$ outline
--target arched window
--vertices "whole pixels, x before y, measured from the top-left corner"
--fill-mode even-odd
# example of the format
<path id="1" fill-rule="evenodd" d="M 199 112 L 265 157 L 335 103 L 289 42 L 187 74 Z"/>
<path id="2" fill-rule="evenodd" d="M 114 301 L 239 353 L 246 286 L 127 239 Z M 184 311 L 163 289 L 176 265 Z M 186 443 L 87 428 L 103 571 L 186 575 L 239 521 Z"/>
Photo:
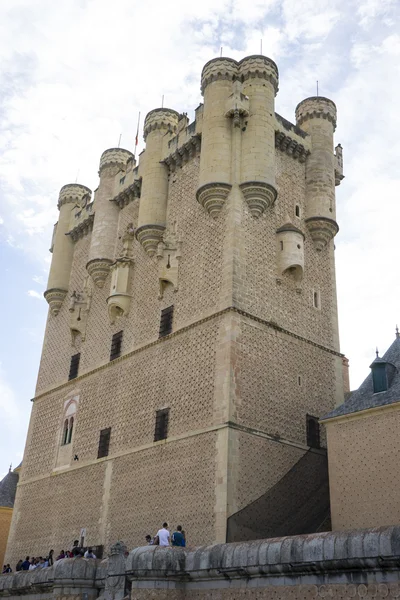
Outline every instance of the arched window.
<path id="1" fill-rule="evenodd" d="M 61 441 L 61 445 L 67 445 L 72 442 L 73 432 L 77 407 L 76 401 L 72 400 L 67 405 L 65 409 L 64 416 L 64 421 L 62 437 Z"/>

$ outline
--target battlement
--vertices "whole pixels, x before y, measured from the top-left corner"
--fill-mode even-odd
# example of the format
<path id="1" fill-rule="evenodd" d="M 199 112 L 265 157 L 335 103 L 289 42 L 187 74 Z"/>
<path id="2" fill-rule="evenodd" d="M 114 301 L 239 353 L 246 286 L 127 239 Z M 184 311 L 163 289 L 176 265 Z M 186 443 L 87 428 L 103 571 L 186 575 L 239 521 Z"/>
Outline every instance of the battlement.
<path id="1" fill-rule="evenodd" d="M 254 78 L 258 77 L 270 81 L 274 87 L 276 95 L 278 88 L 279 76 L 277 66 L 274 61 L 262 55 L 253 55 L 244 58 L 240 61 L 224 57 L 213 59 L 206 63 L 202 71 L 201 80 L 201 90 L 203 94 L 206 87 L 212 82 L 218 80 L 225 80 L 234 81 L 238 79 L 242 82 L 250 78 Z"/>
<path id="2" fill-rule="evenodd" d="M 156 108 L 151 111 L 147 114 L 145 120 L 143 133 L 145 141 L 151 131 L 158 129 L 164 129 L 171 133 L 176 133 L 179 117 L 179 113 L 172 109 Z"/>
<path id="3" fill-rule="evenodd" d="M 89 202 L 91 197 L 92 191 L 87 187 L 83 185 L 74 183 L 76 184 L 67 184 L 62 187 L 59 193 L 58 206 L 59 209 L 65 204 L 71 203 L 81 205 L 84 198 L 86 202 Z"/>
<path id="4" fill-rule="evenodd" d="M 101 156 L 100 161 L 99 170 L 99 174 L 105 168 L 109 166 L 114 166 L 114 165 L 123 167 L 127 164 L 128 160 L 133 159 L 134 157 L 133 153 L 128 150 L 120 148 L 111 148 L 104 151 Z"/>
<path id="5" fill-rule="evenodd" d="M 308 97 L 298 104 L 295 110 L 297 124 L 300 128 L 304 122 L 314 118 L 322 118 L 327 120 L 332 123 L 334 131 L 336 128 L 337 111 L 335 103 L 330 99 L 323 97 Z"/>

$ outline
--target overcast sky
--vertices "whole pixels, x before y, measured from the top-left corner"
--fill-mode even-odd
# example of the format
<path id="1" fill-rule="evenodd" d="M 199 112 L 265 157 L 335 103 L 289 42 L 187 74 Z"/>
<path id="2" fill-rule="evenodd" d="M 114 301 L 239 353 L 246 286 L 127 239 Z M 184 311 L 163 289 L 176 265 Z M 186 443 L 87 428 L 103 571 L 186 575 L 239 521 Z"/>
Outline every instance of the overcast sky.
<path id="1" fill-rule="evenodd" d="M 337 190 L 339 233 L 336 239 L 336 253 L 341 349 L 350 358 L 352 388 L 357 387 L 367 373 L 377 345 L 382 353 L 394 338 L 396 322 L 400 322 L 399 292 L 400 142 L 400 3 L 396 0 L 232 0 L 226 1 L 144 0 L 0 0 L 0 240 L 2 287 L 0 298 L 1 329 L 0 366 L 0 476 L 21 460 L 42 344 L 47 307 L 43 297 L 51 255 L 48 251 L 53 225 L 57 219 L 56 199 L 61 186 L 76 180 L 95 190 L 99 157 L 103 150 L 117 145 L 122 132 L 122 146 L 133 150 L 138 115 L 160 106 L 162 94 L 165 106 L 189 113 L 190 119 L 201 98 L 199 87 L 202 65 L 220 54 L 238 59 L 259 52 L 262 38 L 263 52 L 277 62 L 280 72 L 280 89 L 276 101 L 276 111 L 293 122 L 296 103 L 315 92 L 318 78 L 320 94 L 335 100 L 338 108 L 337 142 L 343 143 L 345 179 Z"/>

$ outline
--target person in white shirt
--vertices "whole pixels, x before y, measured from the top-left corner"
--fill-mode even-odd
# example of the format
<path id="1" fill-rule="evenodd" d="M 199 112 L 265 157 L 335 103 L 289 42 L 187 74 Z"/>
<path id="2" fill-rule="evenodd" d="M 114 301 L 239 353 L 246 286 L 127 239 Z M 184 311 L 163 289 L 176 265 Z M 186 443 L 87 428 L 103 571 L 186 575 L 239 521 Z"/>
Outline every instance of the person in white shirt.
<path id="1" fill-rule="evenodd" d="M 156 537 L 158 537 L 159 545 L 160 546 L 169 546 L 170 544 L 170 533 L 168 529 L 168 523 L 164 522 L 162 528 L 157 532 Z"/>
<path id="2" fill-rule="evenodd" d="M 96 559 L 96 555 L 92 552 L 92 549 L 93 548 L 89 547 L 84 554 L 84 558 L 87 558 Z"/>

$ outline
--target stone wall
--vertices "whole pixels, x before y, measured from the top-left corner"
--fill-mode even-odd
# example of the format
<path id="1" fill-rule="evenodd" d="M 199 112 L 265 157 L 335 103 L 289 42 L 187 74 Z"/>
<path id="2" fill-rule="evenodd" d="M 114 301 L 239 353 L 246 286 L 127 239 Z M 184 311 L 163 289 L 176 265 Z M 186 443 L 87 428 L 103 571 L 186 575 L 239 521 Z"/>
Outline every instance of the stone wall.
<path id="1" fill-rule="evenodd" d="M 11 522 L 13 509 L 6 507 L 0 507 L 0 568 L 2 569 L 4 562 L 7 543 Z"/>
<path id="2" fill-rule="evenodd" d="M 355 413 L 343 418 L 326 422 L 329 446 L 329 472 L 331 495 L 332 525 L 336 529 L 342 530 L 352 527 L 370 527 L 374 525 L 392 525 L 400 522 L 400 508 L 398 500 L 398 478 L 394 474 L 399 473 L 400 455 L 399 429 L 400 425 L 400 412 L 398 404 L 386 406 L 359 414 Z M 384 476 L 390 472 L 392 477 Z"/>
<path id="3" fill-rule="evenodd" d="M 159 599 L 164 600 L 177 600 L 189 598 L 201 600 L 235 600 L 239 598 L 284 600 L 322 598 L 388 599 L 400 597 L 400 527 L 390 527 L 279 538 L 243 543 L 214 545 L 195 548 L 178 548 L 142 547 L 133 549 L 125 561 L 123 557 L 124 544 L 120 543 L 113 545 L 108 559 L 101 562 L 80 558 L 57 561 L 53 567 L 0 576 L 0 596 L 11 599 L 23 596 L 28 600 L 59 599 L 63 598 L 89 600 L 98 596 L 105 600 L 120 600 L 124 597 L 133 600 Z"/>

